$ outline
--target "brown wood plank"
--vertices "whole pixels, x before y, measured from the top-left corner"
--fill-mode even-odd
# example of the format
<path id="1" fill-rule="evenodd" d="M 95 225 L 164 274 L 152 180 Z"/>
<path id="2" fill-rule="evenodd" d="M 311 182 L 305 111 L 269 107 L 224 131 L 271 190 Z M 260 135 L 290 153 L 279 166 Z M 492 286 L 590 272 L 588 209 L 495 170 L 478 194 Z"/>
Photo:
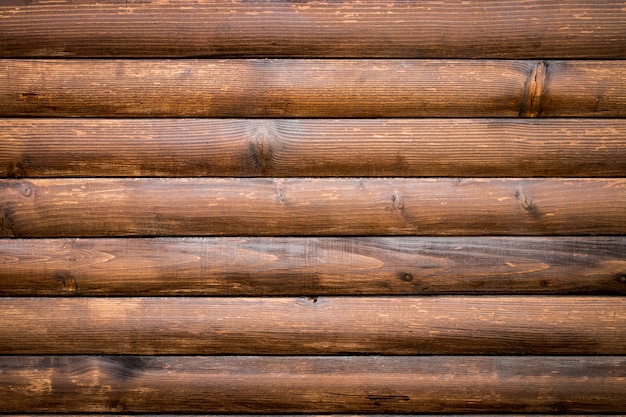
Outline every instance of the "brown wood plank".
<path id="1" fill-rule="evenodd" d="M 468 2 L 447 1 L 394 2 L 372 1 L 347 3 L 328 1 L 304 2 L 276 1 L 257 1 L 237 2 L 204 0 L 200 1 L 127 1 L 109 0 L 96 3 L 86 0 L 57 2 L 22 0 L 5 0 L 0 10 L 3 28 L 0 34 L 0 54 L 5 57 L 28 56 L 137 56 L 147 57 L 234 56 L 385 57 L 533 58 L 546 56 L 568 58 L 624 58 L 626 37 L 624 2 L 615 0 L 593 1 L 589 0 Z"/>
<path id="2" fill-rule="evenodd" d="M 398 417 L 404 416 L 413 417 L 441 417 L 441 414 L 345 414 L 307 414 L 307 416 L 314 417 Z M 142 414 L 146 417 L 209 417 L 251 417 L 251 414 L 162 414 Z M 564 414 L 501 414 L 487 413 L 489 414 L 479 413 L 483 417 L 544 417 L 561 416 Z M 56 414 L 46 413 L 46 417 L 100 417 L 102 414 L 92 414 L 82 413 Z M 567 415 L 571 417 L 604 417 L 615 416 L 615 414 L 574 414 L 568 413 Z M 3 414 L 8 417 L 39 417 L 40 414 L 14 414 Z M 467 417 L 476 416 L 476 414 L 445 414 L 449 417 Z M 119 417 L 134 417 L 132 414 L 108 413 L 112 416 Z M 276 417 L 272 414 L 254 414 L 254 416 L 263 417 Z M 298 417 L 303 414 L 281 414 L 281 416 L 288 417 Z"/>
<path id="3" fill-rule="evenodd" d="M 626 237 L 461 238 L 396 237 L 392 238 L 208 238 L 58 239 L 0 239 L 0 296 L 81 296 L 236 295 L 365 295 L 474 294 L 626 294 Z"/>
<path id="4" fill-rule="evenodd" d="M 359 120 L 263 119 L 29 119 L 0 119 L 0 177 L 94 177 L 155 176 L 179 177 L 212 176 L 223 177 L 384 176 L 523 177 L 603 177 L 626 176 L 626 119 L 393 119 Z"/>
<path id="5" fill-rule="evenodd" d="M 369 117 L 454 116 L 518 116 L 526 81 L 533 66 L 532 61 L 424 61 L 348 60 L 190 60 L 160 61 L 130 60 L 0 60 L 0 98 L 5 104 L 0 110 L 6 116 L 132 116 L 259 117 Z"/>
<path id="6" fill-rule="evenodd" d="M 352 235 L 525 235 L 626 234 L 626 181 L 622 179 L 419 179 L 393 178 L 269 179 L 163 178 L 159 179 L 58 179 L 0 180 L 0 232 L 7 237 L 203 236 L 225 236 Z"/>
<path id="7" fill-rule="evenodd" d="M 622 357 L 485 357 L 474 356 L 382 357 L 148 357 L 126 356 L 100 357 L 66 356 L 2 356 L 0 360 L 0 384 L 8 389 L 0 390 L 0 410 L 7 413 L 40 412 L 73 413 L 89 412 L 232 413 L 497 413 L 618 413 L 626 408 L 626 359 Z"/>
<path id="8" fill-rule="evenodd" d="M 626 61 L 577 61 L 443 60 L 91 60 L 0 60 L 0 99 L 4 104 L 0 111 L 2 116 L 211 117 L 498 117 L 536 116 L 626 117 Z"/>
<path id="9" fill-rule="evenodd" d="M 181 354 L 186 355 L 219 354 L 318 355 L 358 353 L 393 355 L 446 354 L 532 354 L 626 355 L 626 299 L 619 297 L 447 296 L 443 297 L 403 297 L 197 298 L 161 297 L 119 298 L 0 298 L 0 354 L 131 354 L 150 355 Z"/>

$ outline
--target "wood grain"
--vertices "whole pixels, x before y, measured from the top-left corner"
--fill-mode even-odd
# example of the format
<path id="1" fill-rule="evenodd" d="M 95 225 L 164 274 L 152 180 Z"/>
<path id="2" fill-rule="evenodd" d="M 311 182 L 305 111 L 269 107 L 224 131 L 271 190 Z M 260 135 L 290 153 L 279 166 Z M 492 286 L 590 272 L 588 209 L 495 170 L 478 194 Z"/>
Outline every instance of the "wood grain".
<path id="1" fill-rule="evenodd" d="M 566 61 L 451 60 L 155 60 L 19 60 L 0 60 L 0 99 L 4 104 L 0 116 L 185 117 L 316 117 L 333 118 L 356 117 L 524 117 L 539 116 L 626 117 L 626 65 L 624 61 Z"/>
<path id="2" fill-rule="evenodd" d="M 522 237 L 440 238 L 427 237 L 359 238 L 245 238 L 13 239 L 0 240 L 0 296 L 103 296 L 208 295 L 212 296 L 335 295 L 506 294 L 626 294 L 626 238 L 620 237 L 559 237 L 529 238 Z"/>
<path id="3" fill-rule="evenodd" d="M 166 417 L 249 417 L 249 415 L 243 414 L 229 414 L 227 415 L 213 414 L 145 414 L 145 417 L 155 417 L 159 416 Z M 325 417 L 329 416 L 334 417 L 399 417 L 399 415 L 385 414 L 343 414 L 339 415 L 335 414 L 307 414 L 311 417 Z M 555 414 L 491 414 L 480 414 L 484 417 L 542 417 L 555 416 Z M 79 414 L 75 413 L 67 414 L 54 414 L 46 413 L 46 417 L 100 417 L 100 414 Z M 572 417 L 592 417 L 611 416 L 611 414 L 586 414 L 582 415 L 568 414 Z M 4 414 L 8 417 L 40 417 L 36 414 Z M 430 417 L 441 416 L 436 414 L 403 414 L 403 416 L 418 417 Z M 472 414 L 448 414 L 449 417 L 468 417 Z M 116 413 L 112 416 L 119 417 L 133 417 L 133 415 Z M 298 417 L 302 414 L 286 414 L 285 417 Z M 255 416 L 264 417 L 270 417 L 270 414 L 258 414 Z"/>
<path id="4" fill-rule="evenodd" d="M 626 176 L 626 119 L 322 119 L 59 119 L 0 119 L 0 177 L 147 177 L 156 176 L 179 177 L 213 176 L 218 177 L 399 176 L 508 177 L 603 177 Z"/>
<path id="5" fill-rule="evenodd" d="M 5 0 L 0 10 L 3 26 L 0 36 L 0 51 L 3 57 L 30 56 L 88 56 L 163 57 L 267 56 L 431 58 L 534 58 L 547 56 L 565 58 L 624 58 L 626 36 L 624 2 L 611 0 L 509 1 L 466 3 L 453 1 L 387 2 L 380 1 L 348 2 L 318 1 L 314 2 L 264 1 L 229 2 L 216 0 L 188 1 L 123 1 L 111 0 L 95 3 L 85 0 L 57 2 L 16 0 Z"/>
<path id="6" fill-rule="evenodd" d="M 626 234 L 626 181 L 622 179 L 416 179 L 390 178 L 270 179 L 162 178 L 158 179 L 58 179 L 0 180 L 0 232 L 7 237 L 198 236 L 264 236 L 447 235 L 547 235 Z"/>
<path id="7" fill-rule="evenodd" d="M 382 354 L 389 355 L 450 354 L 532 354 L 626 355 L 626 300 L 622 297 L 549 297 L 457 296 L 453 297 L 413 297 L 187 298 L 0 298 L 0 354 L 81 354 L 202 355 L 206 354 L 273 355 Z"/>
<path id="8" fill-rule="evenodd" d="M 626 360 L 622 357 L 483 357 L 477 356 L 367 357 L 148 357 L 126 356 L 96 357 L 72 356 L 2 356 L 0 360 L 0 384 L 10 389 L 0 390 L 0 410 L 6 413 L 40 412 L 73 413 L 89 412 L 160 413 L 444 413 L 495 413 L 505 411 L 511 413 L 618 413 L 626 407 Z"/>

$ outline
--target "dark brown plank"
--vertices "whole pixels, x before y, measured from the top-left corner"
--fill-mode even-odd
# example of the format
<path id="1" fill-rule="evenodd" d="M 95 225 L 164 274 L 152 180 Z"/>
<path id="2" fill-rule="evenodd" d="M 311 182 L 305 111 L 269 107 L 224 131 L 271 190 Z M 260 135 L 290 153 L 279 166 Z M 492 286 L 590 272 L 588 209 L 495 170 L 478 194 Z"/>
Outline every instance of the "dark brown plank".
<path id="1" fill-rule="evenodd" d="M 0 360 L 0 385 L 10 388 L 0 390 L 0 411 L 10 413 L 39 412 L 78 413 L 82 412 L 237 413 L 462 413 L 468 412 L 547 413 L 618 413 L 626 408 L 626 359 L 622 357 L 481 357 L 477 356 L 381 357 L 148 357 L 126 356 L 100 357 L 68 356 L 2 356 Z"/>
<path id="2" fill-rule="evenodd" d="M 0 298 L 0 354 L 134 354 L 149 355 L 180 354 L 188 355 L 219 354 L 320 355 L 354 353 L 394 355 L 443 354 L 533 354 L 626 355 L 626 299 L 619 297 L 448 296 L 444 297 L 389 297 L 213 298 L 124 298 Z"/>
<path id="3" fill-rule="evenodd" d="M 230 238 L 74 239 L 0 239 L 0 295 L 5 296 L 210 295 L 250 295 L 317 295 L 505 294 L 626 294 L 626 237 L 466 238 L 397 237 L 393 238 Z"/>
<path id="4" fill-rule="evenodd" d="M 0 99 L 3 103 L 0 115 L 11 116 L 208 117 L 506 117 L 529 116 L 626 117 L 626 61 L 585 61 L 435 60 L 266 60 L 4 60 L 0 61 Z"/>
<path id="5" fill-rule="evenodd" d="M 400 178 L 354 179 L 244 179 L 186 178 L 182 179 L 58 179 L 0 180 L 0 232 L 7 237 L 201 236 L 245 236 L 330 235 L 525 235 L 626 234 L 626 181 L 622 179 L 407 179 Z"/>
<path id="6" fill-rule="evenodd" d="M 441 414 L 345 414 L 307 414 L 307 416 L 314 417 L 325 417 L 329 416 L 334 417 L 399 417 L 403 416 L 414 417 L 440 417 Z M 165 414 L 161 413 L 159 414 L 142 414 L 146 417 L 241 417 L 251 417 L 251 414 Z M 550 417 L 561 416 L 564 414 L 501 414 L 487 413 L 489 414 L 480 413 L 480 417 Z M 72 413 L 66 414 L 54 414 L 46 413 L 46 417 L 100 417 L 101 414 Z M 615 414 L 571 414 L 566 414 L 571 417 L 604 417 L 615 416 Z M 3 414 L 8 417 L 39 417 L 40 414 L 14 414 Z M 476 414 L 445 414 L 449 417 L 469 417 L 476 416 Z M 110 413 L 111 416 L 118 417 L 133 417 L 134 415 L 128 414 Z M 275 415 L 269 414 L 254 414 L 254 416 L 263 417 L 275 417 Z M 280 414 L 286 417 L 296 417 L 301 416 L 301 414 Z"/>
<path id="7" fill-rule="evenodd" d="M 0 33 L 0 52 L 4 57 L 31 56 L 133 56 L 153 57 L 228 56 L 389 57 L 529 58 L 546 56 L 568 58 L 624 58 L 626 37 L 624 2 L 614 0 L 594 1 L 589 0 L 468 2 L 444 1 L 394 2 L 373 1 L 348 3 L 328 1 L 305 2 L 271 1 L 232 2 L 226 1 L 129 1 L 109 0 L 96 3 L 86 0 L 57 2 L 22 0 L 5 0 L 0 11 L 3 29 Z"/>
<path id="8" fill-rule="evenodd" d="M 409 119 L 344 120 L 278 119 L 30 119 L 0 119 L 0 177 L 51 177 L 194 176 L 243 177 L 263 176 L 284 177 L 322 176 L 443 176 L 466 177 L 603 177 L 626 176 L 626 119 Z"/>

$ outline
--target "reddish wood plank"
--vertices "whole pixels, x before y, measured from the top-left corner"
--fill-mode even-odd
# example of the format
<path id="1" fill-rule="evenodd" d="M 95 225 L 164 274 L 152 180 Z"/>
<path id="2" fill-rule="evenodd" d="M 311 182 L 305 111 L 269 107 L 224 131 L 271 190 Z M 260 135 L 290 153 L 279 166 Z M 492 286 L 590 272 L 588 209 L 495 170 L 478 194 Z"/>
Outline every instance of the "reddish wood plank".
<path id="1" fill-rule="evenodd" d="M 205 295 L 319 295 L 388 294 L 622 294 L 626 293 L 626 237 L 463 238 L 395 237 L 391 238 L 205 238 L 61 239 L 0 239 L 0 296 L 18 296 Z"/>
<path id="2" fill-rule="evenodd" d="M 148 176 L 187 177 L 203 176 L 234 177 L 379 176 L 526 177 L 601 177 L 626 176 L 626 119 L 409 119 L 342 120 L 280 119 L 35 119 L 0 119 L 0 177 L 99 177 Z"/>
<path id="3" fill-rule="evenodd" d="M 626 234 L 626 181 L 622 179 L 407 179 L 400 178 L 355 179 L 242 179 L 188 178 L 182 179 L 44 179 L 0 181 L 0 231 L 6 237 L 201 236 L 214 235 L 277 236 L 300 235 L 314 236 L 377 235 L 522 235 Z"/>
<path id="4" fill-rule="evenodd" d="M 96 3 L 85 0 L 56 2 L 23 0 L 5 0 L 0 8 L 3 29 L 0 33 L 0 54 L 5 57 L 28 56 L 85 56 L 164 57 L 265 56 L 439 58 L 449 57 L 470 58 L 533 58 L 545 56 L 567 58 L 624 58 L 626 37 L 624 2 L 613 0 L 552 0 L 469 2 L 445 1 L 395 2 L 371 1 L 363 2 L 217 1 L 109 0 Z"/>
<path id="5" fill-rule="evenodd" d="M 413 297 L 187 298 L 0 298 L 0 354 L 135 354 L 148 355 L 179 354 L 187 355 L 220 354 L 318 355 L 357 353 L 393 355 L 442 354 L 597 354 L 626 355 L 626 300 L 622 297 L 557 297 L 507 296 L 457 297 Z"/>
<path id="6" fill-rule="evenodd" d="M 0 360 L 0 385 L 10 388 L 0 390 L 0 411 L 8 413 L 38 412 L 75 413 L 87 412 L 214 413 L 471 413 L 617 413 L 626 408 L 626 360 L 622 357 L 481 357 L 474 356 L 378 357 L 148 357 L 126 356 L 98 357 L 70 356 L 2 356 Z"/>

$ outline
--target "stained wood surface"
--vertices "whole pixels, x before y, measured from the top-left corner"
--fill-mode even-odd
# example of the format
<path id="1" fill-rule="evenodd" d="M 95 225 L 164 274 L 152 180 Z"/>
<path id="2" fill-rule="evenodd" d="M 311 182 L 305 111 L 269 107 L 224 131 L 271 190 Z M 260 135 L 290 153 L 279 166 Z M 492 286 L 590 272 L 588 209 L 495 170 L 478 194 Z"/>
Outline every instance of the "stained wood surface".
<path id="1" fill-rule="evenodd" d="M 0 177 L 89 177 L 156 176 L 179 177 L 212 176 L 223 177 L 390 176 L 523 177 L 609 177 L 626 175 L 626 120 L 622 119 L 338 119 L 311 120 L 307 119 L 47 119 L 26 118 L 22 119 L 0 119 Z"/>
<path id="2" fill-rule="evenodd" d="M 565 61 L 458 60 L 219 60 L 0 60 L 0 99 L 4 104 L 0 116 L 202 117 L 322 117 L 331 118 L 354 117 L 523 117 L 543 116 L 626 117 L 626 61 Z"/>
<path id="3" fill-rule="evenodd" d="M 618 237 L 464 238 L 401 237 L 389 238 L 243 238 L 17 239 L 0 239 L 0 296 L 19 296 L 220 295 L 225 296 L 320 295 L 520 294 L 626 294 L 626 238 Z"/>
<path id="4" fill-rule="evenodd" d="M 588 0 L 479 2 L 431 1 L 390 3 L 378 1 L 340 3 L 329 1 L 307 2 L 272 1 L 235 2 L 223 1 L 108 1 L 95 3 L 84 0 L 74 0 L 62 2 L 7 0 L 0 9 L 3 26 L 0 36 L 0 50 L 3 57 L 40 56 L 212 57 L 217 56 L 400 57 L 525 58 L 544 57 L 583 58 L 624 58 L 626 37 L 625 14 L 622 1 L 592 1 Z"/>
<path id="5" fill-rule="evenodd" d="M 399 178 L 357 179 L 340 178 L 324 179 L 232 179 L 200 178 L 162 179 L 56 179 L 0 180 L 1 233 L 7 237 L 202 236 L 247 236 L 442 235 L 521 235 L 626 234 L 626 182 L 622 179 L 406 179 Z"/>
<path id="6" fill-rule="evenodd" d="M 236 413 L 451 413 L 508 411 L 512 413 L 618 413 L 626 407 L 626 360 L 622 357 L 482 357 L 478 356 L 370 357 L 148 357 L 126 356 L 98 357 L 72 356 L 2 356 L 0 360 L 0 384 L 11 388 L 0 391 L 0 402 L 3 412 L 14 413 L 51 411 L 73 413 L 87 412 Z"/>
<path id="7" fill-rule="evenodd" d="M 191 298 L 0 298 L 0 354 L 132 354 L 151 355 L 176 354 L 191 355 L 214 354 L 238 354 L 303 355 L 360 353 L 394 355 L 443 354 L 603 354 L 626 355 L 626 300 L 622 297 L 486 297 L 451 297 L 407 297 Z"/>

